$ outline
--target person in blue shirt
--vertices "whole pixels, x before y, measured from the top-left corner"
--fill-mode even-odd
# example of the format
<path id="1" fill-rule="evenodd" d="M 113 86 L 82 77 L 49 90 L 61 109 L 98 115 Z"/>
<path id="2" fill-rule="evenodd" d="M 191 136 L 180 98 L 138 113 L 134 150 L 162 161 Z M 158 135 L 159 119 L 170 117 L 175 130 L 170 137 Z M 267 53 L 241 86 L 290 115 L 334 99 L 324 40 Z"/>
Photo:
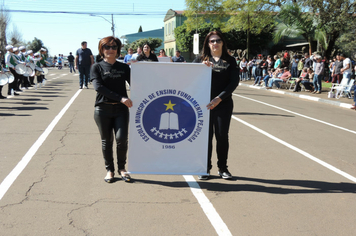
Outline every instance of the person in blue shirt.
<path id="1" fill-rule="evenodd" d="M 176 53 L 174 57 L 172 57 L 172 61 L 175 62 L 186 62 L 183 56 L 180 55 L 181 52 L 178 50 L 176 50 Z"/>
<path id="2" fill-rule="evenodd" d="M 131 48 L 128 49 L 128 53 L 129 54 L 125 55 L 124 59 L 124 63 L 129 64 L 130 64 L 130 61 L 132 57 L 133 53 L 133 49 Z"/>

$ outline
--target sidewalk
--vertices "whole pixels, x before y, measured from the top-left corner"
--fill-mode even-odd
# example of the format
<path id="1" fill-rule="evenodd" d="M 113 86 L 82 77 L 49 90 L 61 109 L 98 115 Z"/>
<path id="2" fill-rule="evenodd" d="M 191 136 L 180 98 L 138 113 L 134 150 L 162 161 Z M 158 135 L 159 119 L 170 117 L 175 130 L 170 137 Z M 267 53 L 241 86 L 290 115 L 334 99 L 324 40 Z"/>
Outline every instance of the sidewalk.
<path id="1" fill-rule="evenodd" d="M 328 93 L 330 90 L 330 88 L 324 88 L 323 86 L 321 94 L 313 94 L 309 92 L 304 91 L 298 92 L 294 92 L 290 90 L 289 89 L 289 85 L 288 88 L 276 89 L 274 86 L 272 90 L 271 88 L 269 91 L 280 94 L 284 94 L 296 97 L 313 101 L 326 103 L 332 105 L 345 108 L 350 109 L 354 102 L 352 98 L 350 99 L 346 97 L 341 97 L 340 99 L 332 98 L 328 98 Z M 245 81 L 240 81 L 240 82 L 239 86 L 243 86 L 248 87 L 255 89 L 257 89 L 268 90 L 264 87 L 260 86 L 253 86 L 254 82 L 254 80 L 249 80 Z"/>

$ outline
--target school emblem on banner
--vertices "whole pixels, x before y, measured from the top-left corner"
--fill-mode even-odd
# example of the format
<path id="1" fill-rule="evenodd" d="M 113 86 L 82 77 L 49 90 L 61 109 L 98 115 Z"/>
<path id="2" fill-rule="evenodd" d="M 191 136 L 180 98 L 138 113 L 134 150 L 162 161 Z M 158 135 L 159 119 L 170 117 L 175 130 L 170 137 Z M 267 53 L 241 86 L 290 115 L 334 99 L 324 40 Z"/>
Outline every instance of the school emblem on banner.
<path id="1" fill-rule="evenodd" d="M 207 172 L 207 149 L 209 122 L 209 112 L 206 107 L 210 100 L 211 69 L 202 64 L 152 63 L 136 63 L 132 65 L 131 88 L 131 97 L 134 106 L 130 109 L 128 171 L 132 173 L 151 174 L 194 174 L 199 175 Z M 147 75 L 152 75 L 148 80 Z"/>
<path id="2" fill-rule="evenodd" d="M 185 92 L 172 89 L 166 89 L 168 90 L 158 91 L 149 95 L 148 98 L 143 100 L 136 112 L 135 119 L 135 124 L 139 135 L 147 142 L 150 138 L 158 142 L 165 144 L 174 144 L 187 139 L 192 143 L 199 134 L 204 125 L 203 114 L 202 110 L 198 102 L 191 96 Z M 170 95 L 160 95 L 167 93 Z"/>

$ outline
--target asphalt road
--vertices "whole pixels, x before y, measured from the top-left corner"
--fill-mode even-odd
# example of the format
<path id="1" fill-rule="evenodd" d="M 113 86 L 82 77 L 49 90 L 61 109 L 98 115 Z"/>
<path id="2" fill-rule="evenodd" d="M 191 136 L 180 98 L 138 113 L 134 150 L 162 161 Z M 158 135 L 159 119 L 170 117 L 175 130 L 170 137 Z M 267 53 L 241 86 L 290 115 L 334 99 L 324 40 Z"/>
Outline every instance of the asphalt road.
<path id="1" fill-rule="evenodd" d="M 19 96 L 0 101 L 0 192 L 0 235 L 240 235 L 356 235 L 356 198 L 356 163 L 353 150 L 356 132 L 355 121 L 355 111 L 320 102 L 310 101 L 287 95 L 241 86 L 236 90 L 233 97 L 235 105 L 230 132 L 229 170 L 235 177 L 229 181 L 217 177 L 216 157 L 213 156 L 212 178 L 206 182 L 194 178 L 200 186 L 190 187 L 196 183 L 181 176 L 132 175 L 134 182 L 129 184 L 119 180 L 111 185 L 104 182 L 105 171 L 101 151 L 99 134 L 93 119 L 95 92 L 91 86 L 87 89 L 79 90 L 78 75 L 70 74 L 68 69 L 58 70 L 52 69 L 47 76 L 48 80 L 43 88 L 27 90 Z M 59 115 L 67 103 L 67 109 Z M 58 124 L 51 123 L 57 118 Z M 192 194 L 201 189 L 202 193 Z"/>

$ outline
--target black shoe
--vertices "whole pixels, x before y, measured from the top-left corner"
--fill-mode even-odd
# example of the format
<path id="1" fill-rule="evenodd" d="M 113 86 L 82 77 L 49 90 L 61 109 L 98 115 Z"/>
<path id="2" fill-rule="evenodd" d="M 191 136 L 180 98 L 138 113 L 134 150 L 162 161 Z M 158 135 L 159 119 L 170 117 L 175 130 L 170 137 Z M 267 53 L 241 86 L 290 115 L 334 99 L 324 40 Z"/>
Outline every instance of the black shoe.
<path id="1" fill-rule="evenodd" d="M 81 87 L 80 85 L 79 89 L 83 89 L 82 85 Z"/>
<path id="2" fill-rule="evenodd" d="M 131 180 L 131 178 L 129 174 L 123 174 L 125 175 L 121 175 L 121 178 L 126 182 L 130 182 Z"/>
<path id="3" fill-rule="evenodd" d="M 104 181 L 107 183 L 113 183 L 115 178 L 114 177 L 112 178 L 105 179 L 104 177 Z"/>
<path id="4" fill-rule="evenodd" d="M 198 178 L 200 180 L 208 180 L 210 176 L 210 171 L 208 171 L 207 175 L 199 175 Z"/>
<path id="5" fill-rule="evenodd" d="M 0 95 L 0 99 L 6 99 L 7 97 Z"/>
<path id="6" fill-rule="evenodd" d="M 223 179 L 231 179 L 232 177 L 231 173 L 229 172 L 227 168 L 223 170 L 219 170 L 218 173 Z"/>
<path id="7" fill-rule="evenodd" d="M 15 90 L 15 92 L 22 92 L 24 91 L 20 89 L 16 89 L 18 90 Z"/>
<path id="8" fill-rule="evenodd" d="M 113 183 L 115 179 L 114 177 L 114 173 L 112 171 L 112 177 L 106 178 L 105 176 L 104 181 L 107 183 Z"/>

